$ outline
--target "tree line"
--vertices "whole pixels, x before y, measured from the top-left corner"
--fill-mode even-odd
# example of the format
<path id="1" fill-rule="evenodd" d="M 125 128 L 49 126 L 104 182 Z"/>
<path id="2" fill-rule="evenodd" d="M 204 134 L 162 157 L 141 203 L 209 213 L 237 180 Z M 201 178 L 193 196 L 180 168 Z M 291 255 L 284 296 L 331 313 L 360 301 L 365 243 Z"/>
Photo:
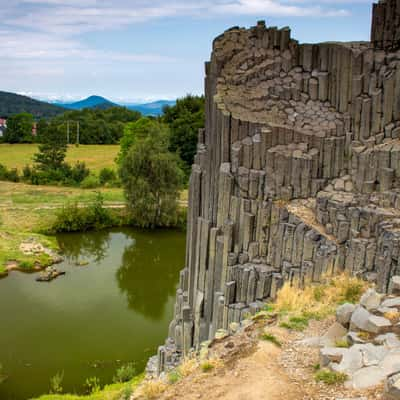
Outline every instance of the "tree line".
<path id="1" fill-rule="evenodd" d="M 82 185 L 93 177 L 83 162 L 72 166 L 65 162 L 68 138 L 73 138 L 71 121 L 79 121 L 80 127 L 81 143 L 120 143 L 120 150 L 117 160 L 117 174 L 103 168 L 98 179 L 104 182 L 118 180 L 119 184 L 123 187 L 130 215 L 133 223 L 142 227 L 169 226 L 177 226 L 183 215 L 178 203 L 180 192 L 186 185 L 196 151 L 198 130 L 204 127 L 204 97 L 188 95 L 176 101 L 176 105 L 165 107 L 160 117 L 142 117 L 140 113 L 117 107 L 106 110 L 93 110 L 71 111 L 50 120 L 40 120 L 37 125 L 37 136 L 33 139 L 39 143 L 38 152 L 34 158 L 35 163 L 33 167 L 26 167 L 23 172 L 24 179 L 37 184 L 46 184 L 57 183 Z M 29 138 L 28 127 L 32 121 L 27 114 L 20 114 L 11 119 L 11 132 L 7 129 L 6 139 L 14 138 L 14 142 L 21 143 Z"/>

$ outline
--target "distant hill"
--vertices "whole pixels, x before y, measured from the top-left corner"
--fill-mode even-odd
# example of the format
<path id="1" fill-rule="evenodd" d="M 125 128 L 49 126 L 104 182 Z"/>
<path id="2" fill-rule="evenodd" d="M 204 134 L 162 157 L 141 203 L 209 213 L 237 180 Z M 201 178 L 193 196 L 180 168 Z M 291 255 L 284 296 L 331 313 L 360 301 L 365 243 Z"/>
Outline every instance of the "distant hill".
<path id="1" fill-rule="evenodd" d="M 36 118 L 47 118 L 54 117 L 58 115 L 62 114 L 67 110 L 57 105 L 51 104 L 33 99 L 29 97 L 7 92 L 0 91 L 0 117 L 8 117 L 14 114 L 18 114 L 24 112 L 30 113 Z"/>
<path id="2" fill-rule="evenodd" d="M 126 103 L 116 104 L 105 98 L 100 96 L 93 95 L 83 100 L 77 102 L 69 103 L 53 103 L 71 110 L 81 110 L 86 108 L 90 108 L 105 109 L 119 106 L 128 108 L 128 109 L 141 112 L 144 116 L 157 116 L 162 114 L 162 110 L 165 105 L 175 105 L 176 101 L 166 100 L 159 100 L 154 102 L 148 103 Z"/>
<path id="3" fill-rule="evenodd" d="M 86 108 L 90 108 L 105 109 L 118 106 L 117 104 L 113 103 L 105 98 L 100 96 L 91 96 L 81 101 L 70 103 L 55 103 L 59 106 L 72 110 L 81 110 Z"/>
<path id="4" fill-rule="evenodd" d="M 176 101 L 166 100 L 161 100 L 153 102 L 144 104 L 126 104 L 125 106 L 129 109 L 141 112 L 143 115 L 147 116 L 151 115 L 156 116 L 162 114 L 162 110 L 165 105 L 167 105 L 172 106 L 176 104 Z"/>

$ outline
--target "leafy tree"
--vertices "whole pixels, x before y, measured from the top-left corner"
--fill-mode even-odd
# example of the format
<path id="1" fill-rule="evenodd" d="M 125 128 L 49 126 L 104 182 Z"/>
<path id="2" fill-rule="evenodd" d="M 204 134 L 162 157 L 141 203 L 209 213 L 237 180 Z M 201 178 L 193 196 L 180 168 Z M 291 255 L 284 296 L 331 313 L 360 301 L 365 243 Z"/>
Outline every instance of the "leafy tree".
<path id="1" fill-rule="evenodd" d="M 52 122 L 64 128 L 64 133 L 66 136 L 68 122 L 69 123 L 70 133 L 70 143 L 75 142 L 77 135 L 77 127 L 79 122 L 79 142 L 82 144 L 113 144 L 118 143 L 123 134 L 125 123 L 134 122 L 140 118 L 141 114 L 135 111 L 132 111 L 122 107 L 113 107 L 105 110 L 99 109 L 89 109 L 69 111 L 64 114 L 53 119 Z"/>
<path id="2" fill-rule="evenodd" d="M 120 141 L 121 149 L 118 157 L 118 161 L 121 162 L 128 152 L 131 147 L 139 140 L 145 139 L 150 136 L 157 136 L 161 140 L 166 141 L 169 133 L 167 126 L 161 123 L 155 119 L 150 117 L 143 117 L 136 121 L 126 124 L 124 130 L 124 134 Z"/>
<path id="3" fill-rule="evenodd" d="M 142 227 L 173 226 L 177 224 L 179 215 L 178 205 L 179 191 L 182 185 L 183 175 L 177 155 L 168 151 L 168 141 L 164 132 L 160 131 L 151 134 L 144 138 L 137 138 L 121 162 L 120 175 L 130 213 L 134 223 Z"/>
<path id="4" fill-rule="evenodd" d="M 11 116 L 7 120 L 7 129 L 5 133 L 4 141 L 11 143 L 32 143 L 35 139 L 32 134 L 32 130 L 34 122 L 34 119 L 32 115 L 28 113 L 22 113 Z"/>
<path id="5" fill-rule="evenodd" d="M 38 165 L 38 169 L 45 171 L 60 170 L 63 166 L 67 148 L 66 137 L 63 129 L 55 123 L 51 123 L 46 126 L 43 124 L 41 127 L 40 137 L 42 142 L 39 146 L 39 152 L 34 155 L 34 160 Z"/>
<path id="6" fill-rule="evenodd" d="M 194 160 L 197 146 L 198 136 L 198 130 L 204 127 L 205 114 L 204 113 L 204 97 L 188 95 L 185 98 L 178 99 L 175 106 L 164 106 L 162 120 L 170 127 L 170 151 L 177 152 L 184 163 L 185 172 L 189 173 Z"/>

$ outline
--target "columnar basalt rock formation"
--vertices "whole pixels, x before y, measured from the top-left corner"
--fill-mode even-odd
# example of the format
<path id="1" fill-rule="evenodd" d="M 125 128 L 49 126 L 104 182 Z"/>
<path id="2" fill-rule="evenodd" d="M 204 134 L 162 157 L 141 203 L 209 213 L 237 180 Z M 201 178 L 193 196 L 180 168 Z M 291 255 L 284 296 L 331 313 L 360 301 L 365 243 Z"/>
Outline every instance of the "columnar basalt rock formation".
<path id="1" fill-rule="evenodd" d="M 266 301 L 273 299 L 284 282 L 302 286 L 319 282 L 323 275 L 345 272 L 377 281 L 377 290 L 386 293 L 391 276 L 400 274 L 400 23 L 400 0 L 387 0 L 375 5 L 371 42 L 300 44 L 291 38 L 289 28 L 266 27 L 263 21 L 250 29 L 232 28 L 214 40 L 211 61 L 206 64 L 206 127 L 199 134 L 198 149 L 190 181 L 186 261 L 176 298 L 175 314 L 166 344 L 159 349 L 158 362 L 159 372 L 202 342 L 214 337 L 216 332 L 258 311 Z"/>

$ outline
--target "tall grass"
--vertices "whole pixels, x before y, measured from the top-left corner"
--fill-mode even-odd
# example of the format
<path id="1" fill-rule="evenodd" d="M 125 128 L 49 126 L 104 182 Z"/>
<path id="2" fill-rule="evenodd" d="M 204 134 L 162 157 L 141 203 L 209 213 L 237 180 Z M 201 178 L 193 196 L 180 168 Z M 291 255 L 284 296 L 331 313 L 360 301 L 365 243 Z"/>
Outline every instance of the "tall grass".
<path id="1" fill-rule="evenodd" d="M 346 302 L 353 303 L 358 302 L 362 294 L 368 287 L 367 283 L 357 278 L 344 274 L 331 278 L 326 278 L 323 283 L 317 286 L 309 286 L 303 289 L 292 287 L 287 282 L 283 287 L 278 294 L 275 304 L 273 306 L 274 311 L 285 317 L 280 326 L 294 330 L 302 330 L 306 328 L 310 319 L 321 319 L 334 314 L 338 305 Z"/>

